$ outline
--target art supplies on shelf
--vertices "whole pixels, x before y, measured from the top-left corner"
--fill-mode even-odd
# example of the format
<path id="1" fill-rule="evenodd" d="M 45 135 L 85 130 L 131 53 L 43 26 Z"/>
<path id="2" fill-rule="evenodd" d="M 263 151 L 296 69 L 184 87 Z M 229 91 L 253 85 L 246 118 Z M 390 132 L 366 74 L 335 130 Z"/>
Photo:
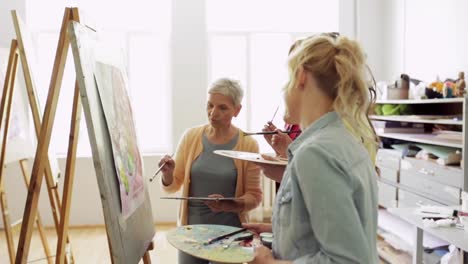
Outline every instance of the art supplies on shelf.
<path id="1" fill-rule="evenodd" d="M 442 139 L 462 141 L 463 136 L 463 132 L 444 130 L 440 130 L 442 131 L 436 131 L 432 133 L 438 138 Z"/>
<path id="2" fill-rule="evenodd" d="M 424 133 L 424 124 L 414 123 L 403 122 L 399 122 L 379 121 L 373 120 L 372 123 L 377 133 Z"/>

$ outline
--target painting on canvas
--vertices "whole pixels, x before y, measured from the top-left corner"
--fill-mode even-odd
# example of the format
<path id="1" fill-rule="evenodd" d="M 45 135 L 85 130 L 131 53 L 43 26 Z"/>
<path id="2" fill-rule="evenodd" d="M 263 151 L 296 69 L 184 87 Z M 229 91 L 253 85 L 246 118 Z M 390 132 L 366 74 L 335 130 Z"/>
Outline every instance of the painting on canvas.
<path id="1" fill-rule="evenodd" d="M 97 62 L 95 68 L 95 76 L 101 101 L 103 107 L 111 142 L 113 153 L 115 167 L 120 186 L 120 193 L 123 218 L 126 218 L 132 214 L 144 200 L 144 186 L 142 168 L 142 162 L 138 146 L 136 133 L 130 100 L 127 94 L 127 81 L 122 71 L 117 67 L 103 63 Z"/>

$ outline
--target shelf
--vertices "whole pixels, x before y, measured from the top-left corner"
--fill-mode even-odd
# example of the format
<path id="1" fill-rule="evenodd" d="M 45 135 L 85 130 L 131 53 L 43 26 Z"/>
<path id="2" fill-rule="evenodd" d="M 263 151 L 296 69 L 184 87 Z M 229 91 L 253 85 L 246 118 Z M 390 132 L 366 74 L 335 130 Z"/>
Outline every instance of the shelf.
<path id="1" fill-rule="evenodd" d="M 376 103 L 379 104 L 430 104 L 451 103 L 463 103 L 465 98 L 449 98 L 445 99 L 422 99 L 412 100 L 408 99 L 400 100 L 377 100 Z"/>
<path id="2" fill-rule="evenodd" d="M 450 147 L 462 149 L 463 148 L 463 144 L 462 140 L 455 140 L 443 139 L 439 138 L 432 134 L 427 133 L 421 134 L 413 133 L 415 134 L 403 133 L 377 133 L 377 135 L 381 137 L 390 138 L 408 141 L 413 142 L 423 143 L 441 146 L 445 146 Z"/>
<path id="3" fill-rule="evenodd" d="M 377 181 L 391 186 L 401 190 L 406 191 L 424 198 L 441 204 L 450 205 L 450 202 L 434 197 L 433 197 L 429 194 L 420 191 L 413 188 L 409 186 L 403 185 L 380 177 Z"/>
<path id="4" fill-rule="evenodd" d="M 391 121 L 404 122 L 417 123 L 436 124 L 457 125 L 463 125 L 463 121 L 458 120 L 446 119 L 427 119 L 417 118 L 417 116 L 402 116 L 404 115 L 398 116 L 396 115 L 390 116 L 370 115 L 369 118 L 373 120 Z"/>

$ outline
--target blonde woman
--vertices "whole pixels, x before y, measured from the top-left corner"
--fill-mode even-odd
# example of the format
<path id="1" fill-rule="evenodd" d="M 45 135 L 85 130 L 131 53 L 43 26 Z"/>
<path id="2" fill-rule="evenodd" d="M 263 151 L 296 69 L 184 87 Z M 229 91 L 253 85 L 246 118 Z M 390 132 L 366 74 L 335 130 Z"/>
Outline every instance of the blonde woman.
<path id="1" fill-rule="evenodd" d="M 253 263 L 378 263 L 376 246 L 377 216 L 377 175 L 369 153 L 362 142 L 376 142 L 376 136 L 368 124 L 367 111 L 370 101 L 369 90 L 364 79 L 365 63 L 363 52 L 357 43 L 346 38 L 322 34 L 303 40 L 291 53 L 289 59 L 290 80 L 285 90 L 285 101 L 287 109 L 286 119 L 290 122 L 300 124 L 303 133 L 288 146 L 288 164 L 275 202 L 272 225 L 262 224 L 243 225 L 257 232 L 274 231 L 273 251 L 265 247 L 257 247 Z M 347 129 L 345 123 L 351 124 L 353 129 L 352 133 Z"/>
<path id="2" fill-rule="evenodd" d="M 167 165 L 163 167 L 162 185 L 164 190 L 171 193 L 177 191 L 182 188 L 182 196 L 213 197 L 235 197 L 244 199 L 234 202 L 212 202 L 202 203 L 194 201 L 185 201 L 181 203 L 179 215 L 179 224 L 210 224 L 227 225 L 239 227 L 248 220 L 248 212 L 260 204 L 262 197 L 262 193 L 260 185 L 260 168 L 252 163 L 220 156 L 213 153 L 214 150 L 234 150 L 252 152 L 258 152 L 258 143 L 251 137 L 242 136 L 242 131 L 231 123 L 232 119 L 238 115 L 241 109 L 241 103 L 243 95 L 243 91 L 237 81 L 225 78 L 215 81 L 209 89 L 206 109 L 209 123 L 201 126 L 189 129 L 181 138 L 174 160 L 169 156 L 165 156 L 158 164 L 162 165 L 165 161 Z M 179 251 L 179 264 L 186 264 L 209 263 L 207 261 L 192 257 Z"/>

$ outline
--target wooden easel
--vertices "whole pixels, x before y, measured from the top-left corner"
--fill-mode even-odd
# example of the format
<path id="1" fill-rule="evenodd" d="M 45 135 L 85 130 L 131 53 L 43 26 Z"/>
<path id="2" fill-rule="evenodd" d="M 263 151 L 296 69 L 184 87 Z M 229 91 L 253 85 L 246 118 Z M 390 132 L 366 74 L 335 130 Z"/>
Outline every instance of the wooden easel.
<path id="1" fill-rule="evenodd" d="M 18 64 L 18 44 L 16 40 L 12 40 L 7 70 L 0 108 L 0 126 L 4 124 L 4 127 L 2 139 L 2 145 L 0 157 L 0 200 L 4 225 L 6 236 L 10 263 L 14 263 L 15 253 L 13 238 L 12 226 L 10 222 L 10 215 L 9 217 L 6 195 L 3 184 L 3 178 L 5 171 L 6 148 L 8 139 L 8 134 L 11 110 Z M 38 211 L 36 219 L 36 223 L 48 262 L 50 264 L 52 263 L 50 251 L 46 236 L 43 227 L 41 218 Z M 27 172 L 27 160 L 22 158 L 19 162 L 21 168 L 26 188 L 29 188 L 29 176 Z"/>
<path id="2" fill-rule="evenodd" d="M 41 111 L 38 106 L 36 94 L 36 83 L 33 81 L 31 68 L 25 50 L 25 45 L 19 23 L 20 19 L 17 15 L 15 10 L 12 10 L 12 15 L 16 33 L 17 34 L 19 53 L 22 67 L 30 106 L 35 129 L 36 136 L 39 140 L 41 127 Z M 47 185 L 47 190 L 55 227 L 58 233 L 59 222 L 60 224 L 58 211 L 59 213 L 61 206 L 58 189 L 54 179 L 50 163 L 47 155 L 42 158 L 46 159 L 44 172 Z"/>
<path id="3" fill-rule="evenodd" d="M 15 264 L 26 263 L 31 241 L 33 222 L 32 216 L 36 214 L 42 179 L 42 172 L 47 162 L 47 155 L 58 101 L 65 64 L 70 44 L 68 33 L 68 24 L 72 21 L 80 22 L 80 18 L 78 8 L 66 8 L 64 13 L 52 74 L 48 95 L 39 137 L 32 171 L 31 182 L 28 192 L 18 248 L 18 252 L 16 256 Z M 72 188 L 74 177 L 77 145 L 79 128 L 81 116 L 81 101 L 79 89 L 77 82 L 75 82 L 74 98 L 73 101 L 69 141 L 67 156 L 62 204 L 60 212 L 60 224 L 58 232 L 56 263 L 64 263 L 65 259 L 65 245 L 68 235 L 68 229 L 72 192 Z M 143 256 L 144 263 L 151 263 L 148 251 Z M 152 242 L 148 250 L 153 248 Z"/>
<path id="4" fill-rule="evenodd" d="M 27 32 L 24 32 L 25 28 L 15 10 L 11 11 L 14 26 L 18 40 L 17 42 L 19 58 L 20 58 L 24 76 L 29 103 L 34 124 L 36 136 L 39 140 L 41 125 L 41 111 L 38 105 L 38 100 L 36 96 L 36 85 L 33 79 L 31 67 L 26 51 Z M 51 211 L 53 216 L 54 224 L 57 233 L 58 235 L 60 222 L 58 213 L 59 213 L 61 207 L 58 189 L 56 182 L 55 182 L 48 155 L 43 157 L 45 160 L 45 167 L 44 171 L 47 185 L 47 191 L 49 199 Z M 29 185 L 29 175 L 26 179 L 27 171 L 27 167 L 25 163 L 27 161 L 20 161 L 20 164 L 23 174 Z M 49 263 L 52 263 L 52 257 L 50 253 L 46 254 Z M 74 259 L 70 251 L 70 257 L 72 263 Z M 45 237 L 40 239 L 45 241 Z M 68 237 L 67 242 L 69 243 Z"/>

